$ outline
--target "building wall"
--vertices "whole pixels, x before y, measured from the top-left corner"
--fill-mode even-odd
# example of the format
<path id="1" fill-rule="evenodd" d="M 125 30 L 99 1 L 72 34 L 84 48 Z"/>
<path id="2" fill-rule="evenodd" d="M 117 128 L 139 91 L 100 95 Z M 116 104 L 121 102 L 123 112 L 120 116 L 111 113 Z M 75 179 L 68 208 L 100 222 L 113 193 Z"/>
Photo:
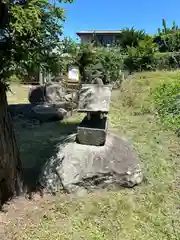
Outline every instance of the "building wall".
<path id="1" fill-rule="evenodd" d="M 98 34 L 97 36 L 96 34 L 96 38 L 95 36 L 97 42 L 105 46 L 113 44 L 114 40 L 115 42 L 116 36 L 114 35 L 110 35 Z M 87 35 L 82 35 L 80 36 L 81 40 L 81 43 L 89 43 L 93 41 L 94 40 L 94 36 L 91 34 Z"/>
<path id="2" fill-rule="evenodd" d="M 91 35 L 83 35 L 79 38 L 81 38 L 81 43 L 88 43 L 92 42 L 93 38 L 93 36 Z"/>

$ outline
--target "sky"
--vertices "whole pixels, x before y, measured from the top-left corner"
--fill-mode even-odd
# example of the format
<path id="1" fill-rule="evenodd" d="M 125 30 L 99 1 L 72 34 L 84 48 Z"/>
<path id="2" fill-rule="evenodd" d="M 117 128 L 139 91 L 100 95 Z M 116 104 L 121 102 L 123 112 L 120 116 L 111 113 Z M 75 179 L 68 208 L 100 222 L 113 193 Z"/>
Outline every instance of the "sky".
<path id="1" fill-rule="evenodd" d="M 77 39 L 76 32 L 86 30 L 119 30 L 125 27 L 135 27 L 135 29 L 144 29 L 147 33 L 152 34 L 156 33 L 158 27 L 162 27 L 162 19 L 164 18 L 166 21 L 168 26 L 171 26 L 174 20 L 180 27 L 180 0 L 148 0 L 150 1 L 142 0 L 103 0 L 74 0 L 74 4 L 61 4 L 65 9 L 66 20 L 64 24 L 64 35 L 72 38 L 75 40 Z"/>

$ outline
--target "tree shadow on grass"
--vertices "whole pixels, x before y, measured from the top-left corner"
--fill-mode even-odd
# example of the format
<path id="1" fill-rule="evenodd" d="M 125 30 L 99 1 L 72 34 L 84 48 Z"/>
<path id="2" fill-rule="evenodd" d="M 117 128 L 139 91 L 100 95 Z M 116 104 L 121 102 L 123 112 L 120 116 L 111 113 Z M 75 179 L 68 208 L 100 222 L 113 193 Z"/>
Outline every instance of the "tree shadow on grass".
<path id="1" fill-rule="evenodd" d="M 63 138 L 65 138 L 69 135 L 76 132 L 78 122 L 61 121 L 45 122 L 43 123 L 36 120 L 23 115 L 19 116 L 12 114 L 17 143 L 19 148 L 22 163 L 23 171 L 23 179 L 26 186 L 32 187 L 36 185 L 42 171 L 44 165 L 50 158 L 56 154 L 56 146 L 61 142 Z"/>

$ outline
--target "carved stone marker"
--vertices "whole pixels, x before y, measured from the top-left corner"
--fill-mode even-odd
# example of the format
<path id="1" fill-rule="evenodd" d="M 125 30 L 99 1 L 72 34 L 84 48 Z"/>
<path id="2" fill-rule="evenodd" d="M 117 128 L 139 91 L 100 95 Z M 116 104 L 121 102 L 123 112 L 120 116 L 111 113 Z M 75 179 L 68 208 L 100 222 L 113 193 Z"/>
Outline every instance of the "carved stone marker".
<path id="1" fill-rule="evenodd" d="M 83 112 L 87 113 L 87 115 L 82 121 L 77 128 L 77 134 L 76 141 L 81 144 L 88 145 L 101 146 L 105 144 L 107 132 L 107 118 L 105 114 L 107 114 L 109 110 L 110 101 L 111 93 L 111 86 L 102 86 L 104 85 L 99 86 L 98 84 L 86 84 L 81 87 L 79 102 L 78 111 L 79 112 Z"/>

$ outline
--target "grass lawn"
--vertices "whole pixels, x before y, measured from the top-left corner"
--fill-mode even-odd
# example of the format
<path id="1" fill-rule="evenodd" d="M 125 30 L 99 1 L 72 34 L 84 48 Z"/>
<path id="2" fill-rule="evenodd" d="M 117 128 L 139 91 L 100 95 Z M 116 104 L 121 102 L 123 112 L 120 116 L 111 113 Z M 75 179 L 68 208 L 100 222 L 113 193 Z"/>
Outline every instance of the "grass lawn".
<path id="1" fill-rule="evenodd" d="M 5 222 L 6 236 L 3 234 L 1 239 L 7 239 L 28 240 L 26 239 L 77 240 L 81 239 L 88 240 L 105 240 L 109 239 L 118 240 L 167 240 L 180 239 L 180 157 L 180 138 L 177 138 L 173 133 L 163 129 L 155 116 L 150 91 L 164 81 L 172 81 L 180 76 L 180 72 L 157 72 L 153 73 L 138 73 L 130 80 L 124 82 L 121 90 L 113 91 L 111 109 L 109 115 L 112 130 L 117 132 L 131 141 L 137 153 L 144 168 L 145 180 L 143 184 L 133 189 L 125 189 L 115 192 L 96 192 L 85 197 L 77 198 L 70 196 L 49 197 L 42 200 L 38 200 L 30 203 L 21 199 L 17 201 L 17 205 L 11 207 L 11 211 L 0 218 Z M 27 94 L 27 87 L 23 87 L 12 86 L 12 90 L 16 92 L 13 96 L 9 92 L 8 97 L 9 103 L 16 103 L 27 102 L 26 98 Z M 77 120 L 75 116 L 67 121 L 71 123 Z M 31 150 L 31 143 L 30 145 L 30 151 L 34 156 L 36 152 Z M 27 139 L 31 140 L 33 145 L 33 137 L 32 135 Z M 22 154 L 23 149 L 21 145 L 20 149 Z"/>

